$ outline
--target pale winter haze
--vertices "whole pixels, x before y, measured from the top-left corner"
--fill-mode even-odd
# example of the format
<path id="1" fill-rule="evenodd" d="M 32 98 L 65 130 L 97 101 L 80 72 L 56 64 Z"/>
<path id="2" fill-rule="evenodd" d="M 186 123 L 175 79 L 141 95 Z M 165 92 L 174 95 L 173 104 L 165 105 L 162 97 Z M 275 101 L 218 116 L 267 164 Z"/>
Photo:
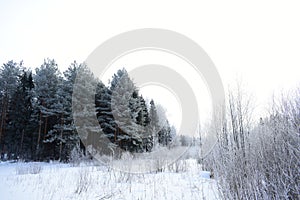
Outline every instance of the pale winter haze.
<path id="1" fill-rule="evenodd" d="M 16 1 L 2 2 L 0 8 L 0 23 L 1 27 L 0 40 L 0 53 L 1 51 L 0 64 L 12 59 L 16 60 L 24 60 L 26 66 L 38 67 L 45 57 L 55 58 L 61 70 L 66 69 L 73 60 L 81 62 L 100 44 L 111 37 L 120 33 L 134 29 L 151 27 L 174 30 L 187 36 L 198 43 L 209 55 L 217 67 L 225 86 L 238 77 L 242 78 L 248 85 L 249 90 L 255 94 L 259 109 L 264 109 L 260 105 L 266 103 L 273 92 L 278 89 L 295 87 L 298 80 L 300 62 L 298 58 L 298 52 L 300 52 L 299 23 L 299 3 L 295 1 L 282 2 L 266 1 L 254 1 L 247 3 L 235 1 L 220 2 L 216 1 L 203 2 L 193 1 L 182 3 L 171 1 L 144 3 L 138 1 L 124 2 L 111 1 L 107 2 L 89 1 L 82 2 L 78 1 L 28 1 L 24 2 Z"/>

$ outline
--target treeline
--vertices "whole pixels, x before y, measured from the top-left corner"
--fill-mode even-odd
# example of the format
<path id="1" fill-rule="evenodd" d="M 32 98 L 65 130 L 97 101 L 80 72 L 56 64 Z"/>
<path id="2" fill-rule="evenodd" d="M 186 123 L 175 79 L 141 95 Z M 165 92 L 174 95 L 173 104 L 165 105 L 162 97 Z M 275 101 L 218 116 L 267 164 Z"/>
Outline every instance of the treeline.
<path id="1" fill-rule="evenodd" d="M 71 153 L 74 149 L 80 149 L 84 150 L 84 146 L 76 130 L 72 112 L 72 97 L 75 80 L 78 72 L 86 72 L 90 73 L 86 65 L 75 62 L 71 63 L 67 70 L 62 73 L 59 71 L 56 60 L 46 59 L 42 65 L 33 71 L 23 66 L 22 62 L 18 63 L 10 61 L 2 65 L 0 71 L 0 144 L 1 160 L 18 159 L 39 161 L 46 160 L 52 160 L 69 161 Z M 172 141 L 171 128 L 168 121 L 165 116 L 159 116 L 156 106 L 152 99 L 149 106 L 139 93 L 138 89 L 130 78 L 126 70 L 122 69 L 113 76 L 109 86 L 105 86 L 102 82 L 91 75 L 92 81 L 96 85 L 95 98 L 95 102 L 93 105 L 94 113 L 104 134 L 111 142 L 111 144 L 117 146 L 126 151 L 134 152 L 151 151 L 155 145 L 167 145 Z M 84 88 L 86 87 L 85 79 L 78 83 Z M 129 116 L 130 120 L 124 121 Z"/>

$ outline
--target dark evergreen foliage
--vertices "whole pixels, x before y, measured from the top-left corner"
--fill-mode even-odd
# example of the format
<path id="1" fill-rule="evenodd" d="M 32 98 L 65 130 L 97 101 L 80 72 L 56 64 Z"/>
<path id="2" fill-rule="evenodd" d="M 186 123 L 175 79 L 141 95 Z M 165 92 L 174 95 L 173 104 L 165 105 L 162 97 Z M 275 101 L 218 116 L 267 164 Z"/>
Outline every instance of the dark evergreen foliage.
<path id="1" fill-rule="evenodd" d="M 111 143 L 109 148 L 114 148 L 119 147 L 124 150 L 135 152 L 151 151 L 154 145 L 155 138 L 160 145 L 168 145 L 171 140 L 170 131 L 170 127 L 168 121 L 161 129 L 159 126 L 159 119 L 153 99 L 150 103 L 150 108 L 148 109 L 145 99 L 140 95 L 138 89 L 130 78 L 125 69 L 119 70 L 113 77 L 109 87 L 104 85 L 102 82 L 94 78 L 84 64 L 79 64 L 74 61 L 63 74 L 60 73 L 55 60 L 45 59 L 43 64 L 35 70 L 35 74 L 23 67 L 22 63 L 17 63 L 10 61 L 2 66 L 0 70 L 0 149 L 2 160 L 12 159 L 33 160 L 37 161 L 56 160 L 67 162 L 71 159 L 72 150 L 80 148 L 85 151 L 83 144 L 76 131 L 72 111 L 72 103 L 76 103 L 76 99 L 72 101 L 73 88 L 77 72 L 86 73 L 85 78 L 94 79 L 88 83 L 84 79 L 78 84 L 82 90 L 80 104 L 85 102 L 84 93 L 92 88 L 91 84 L 96 84 L 95 97 L 95 104 L 82 107 L 83 108 L 94 109 L 93 113 L 95 113 L 99 123 L 99 127 Z M 96 127 L 87 127 L 92 130 Z M 80 113 L 84 116 L 86 112 Z"/>

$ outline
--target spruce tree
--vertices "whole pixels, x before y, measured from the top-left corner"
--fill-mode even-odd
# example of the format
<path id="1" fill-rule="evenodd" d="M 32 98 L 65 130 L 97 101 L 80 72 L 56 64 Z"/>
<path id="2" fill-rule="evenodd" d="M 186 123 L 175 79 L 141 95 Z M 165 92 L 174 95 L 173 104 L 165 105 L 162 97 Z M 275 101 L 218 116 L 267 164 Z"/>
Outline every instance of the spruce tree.
<path id="1" fill-rule="evenodd" d="M 114 149 L 116 146 L 114 142 L 115 142 L 116 123 L 115 123 L 111 107 L 111 97 L 112 93 L 110 89 L 103 84 L 102 82 L 98 82 L 96 90 L 95 101 L 97 116 L 98 121 L 101 128 L 104 134 L 105 134 L 104 137 L 107 137 L 110 142 L 108 145 L 109 150 L 110 149 Z"/>
<path id="2" fill-rule="evenodd" d="M 29 129 L 29 125 L 32 112 L 32 90 L 34 86 L 31 73 L 30 71 L 28 76 L 25 70 L 19 78 L 17 89 L 12 97 L 12 103 L 9 112 L 9 122 L 7 130 L 11 135 L 11 137 L 7 138 L 7 142 L 9 153 L 10 155 L 14 155 L 10 158 L 15 159 L 19 158 L 22 159 L 30 159 L 32 151 L 31 150 L 31 140 L 32 134 Z"/>

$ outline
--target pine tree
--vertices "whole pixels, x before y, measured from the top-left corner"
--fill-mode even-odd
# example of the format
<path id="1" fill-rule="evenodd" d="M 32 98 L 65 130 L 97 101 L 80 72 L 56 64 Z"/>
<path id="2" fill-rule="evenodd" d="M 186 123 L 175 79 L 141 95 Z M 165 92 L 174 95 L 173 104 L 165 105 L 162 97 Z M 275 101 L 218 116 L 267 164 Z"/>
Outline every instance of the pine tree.
<path id="1" fill-rule="evenodd" d="M 123 70 L 118 70 L 117 74 L 114 75 L 112 80 L 110 89 L 112 90 L 112 100 L 111 104 L 112 108 L 112 112 L 116 123 L 118 125 L 115 132 L 115 142 L 117 142 L 120 147 L 126 150 L 131 151 L 139 151 L 142 147 L 142 135 L 140 132 L 141 128 L 137 123 L 137 119 L 140 109 L 138 106 L 138 91 L 133 82 L 130 78 L 126 70 L 122 69 Z"/>
<path id="2" fill-rule="evenodd" d="M 77 70 L 77 75 L 75 83 L 74 83 L 72 99 L 72 105 L 73 119 L 76 126 L 76 131 L 80 137 L 80 141 L 88 148 L 89 152 L 93 152 L 94 150 L 101 151 L 101 143 L 103 135 L 102 136 L 99 128 L 99 124 L 96 118 L 95 99 L 96 90 L 96 86 L 98 81 L 94 76 L 90 69 L 84 64 L 80 64 Z"/>
<path id="3" fill-rule="evenodd" d="M 14 133 L 10 132 L 7 132 L 8 126 L 10 122 L 9 121 L 9 109 L 12 108 L 12 98 L 15 93 L 17 89 L 18 81 L 20 73 L 21 75 L 21 70 L 23 67 L 21 61 L 19 64 L 12 61 L 7 62 L 9 63 L 3 64 L 3 65 L 0 70 L 0 82 L 1 86 L 0 91 L 1 104 L 0 123 L 0 144 L 1 158 L 3 159 L 5 154 L 6 156 L 8 152 L 11 152 L 7 145 L 10 140 L 14 137 Z"/>
<path id="4" fill-rule="evenodd" d="M 64 110 L 65 112 L 63 117 L 64 127 L 63 126 L 64 132 L 63 132 L 65 140 L 64 147 L 62 151 L 62 156 L 61 154 L 62 160 L 66 161 L 70 160 L 71 152 L 74 148 L 81 147 L 83 146 L 81 142 L 78 134 L 75 127 L 72 112 L 72 104 L 73 84 L 74 86 L 76 76 L 78 71 L 83 64 L 78 64 L 75 60 L 68 68 L 64 73 L 63 90 L 65 94 L 64 98 Z M 62 143 L 60 143 L 60 148 L 62 148 Z"/>
<path id="5" fill-rule="evenodd" d="M 54 60 L 46 59 L 41 67 L 36 69 L 36 74 L 34 78 L 36 86 L 35 91 L 37 100 L 36 107 L 38 115 L 39 125 L 37 135 L 37 149 L 36 153 L 39 158 L 51 159 L 55 159 L 55 144 L 52 140 L 48 141 L 49 137 L 51 138 L 51 134 L 50 130 L 52 130 L 54 125 L 56 125 L 58 120 L 56 110 L 54 106 L 58 102 L 57 95 L 59 84 L 61 80 L 61 76 L 56 63 Z"/>
<path id="6" fill-rule="evenodd" d="M 73 87 L 78 70 L 84 66 L 78 65 L 75 60 L 64 73 L 64 79 L 60 78 L 58 86 L 55 97 L 56 101 L 51 107 L 56 116 L 56 124 L 54 124 L 51 130 L 49 130 L 44 143 L 52 143 L 54 150 L 55 154 L 55 158 L 62 161 L 66 161 L 70 160 L 71 152 L 74 148 L 80 147 L 81 142 L 78 134 L 77 134 L 73 119 L 72 112 L 72 99 Z"/>

